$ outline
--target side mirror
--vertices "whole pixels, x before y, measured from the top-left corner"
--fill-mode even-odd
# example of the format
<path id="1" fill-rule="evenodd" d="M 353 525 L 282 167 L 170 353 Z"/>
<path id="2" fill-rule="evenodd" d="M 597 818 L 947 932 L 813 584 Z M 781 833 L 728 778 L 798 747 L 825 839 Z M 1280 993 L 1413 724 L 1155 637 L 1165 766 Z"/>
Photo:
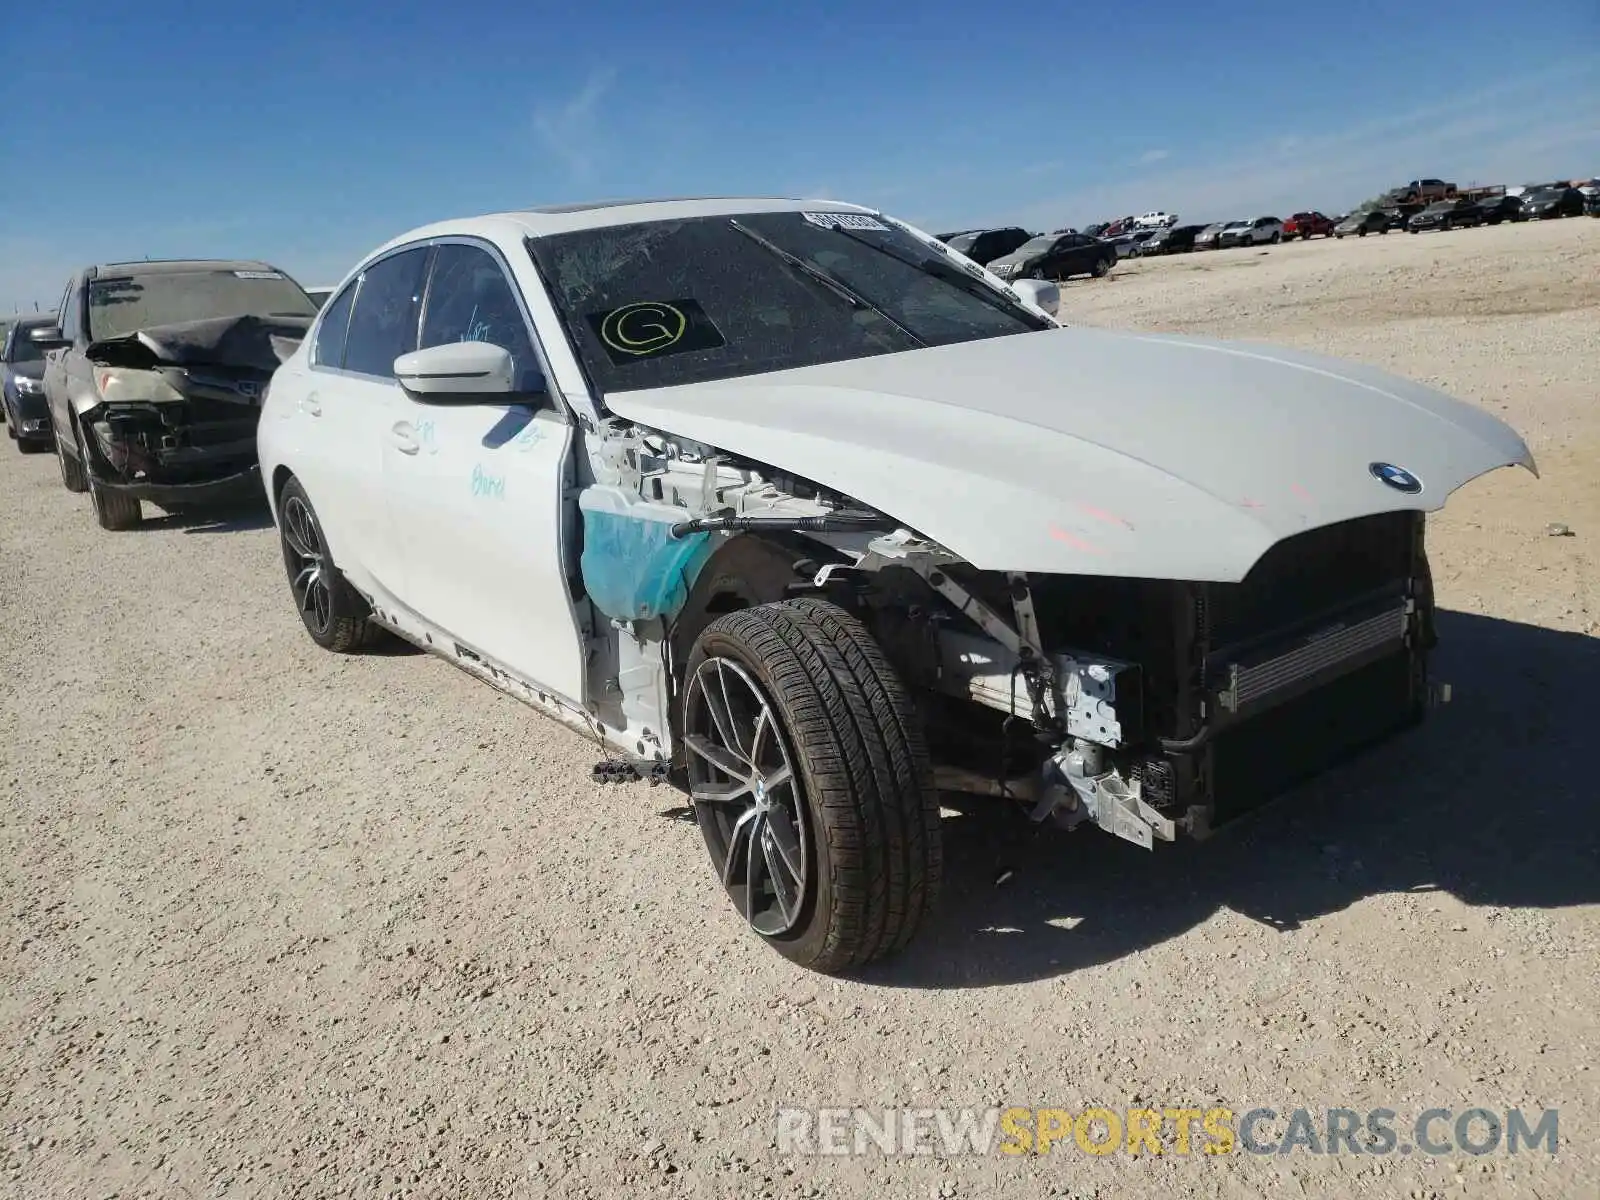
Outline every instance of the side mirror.
<path id="1" fill-rule="evenodd" d="M 58 325 L 34 327 L 29 333 L 29 341 L 46 350 L 54 350 L 68 347 L 72 343 L 64 335 Z"/>
<path id="2" fill-rule="evenodd" d="M 1047 280 L 1027 279 L 1013 281 L 1011 287 L 1024 301 L 1045 311 L 1053 317 L 1059 314 L 1060 290 L 1057 284 Z"/>
<path id="3" fill-rule="evenodd" d="M 490 343 L 470 341 L 444 344 L 406 353 L 394 360 L 393 369 L 397 380 L 408 393 L 422 403 L 461 404 L 512 402 L 544 390 L 542 380 L 519 389 L 513 357 L 505 348 Z"/>

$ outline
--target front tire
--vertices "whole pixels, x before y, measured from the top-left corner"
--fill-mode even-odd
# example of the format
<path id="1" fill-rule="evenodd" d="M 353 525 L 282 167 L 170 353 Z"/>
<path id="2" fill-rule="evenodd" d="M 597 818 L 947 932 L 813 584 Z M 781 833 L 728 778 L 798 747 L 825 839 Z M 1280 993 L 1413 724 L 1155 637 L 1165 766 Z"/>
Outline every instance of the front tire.
<path id="1" fill-rule="evenodd" d="M 844 972 L 893 953 L 907 944 L 936 902 L 942 866 L 939 807 L 926 746 L 910 696 L 861 622 L 831 603 L 805 598 L 752 607 L 720 617 L 701 632 L 686 663 L 682 724 L 692 802 L 714 867 L 743 918 L 773 948 L 801 967 L 824 973 Z"/>
<path id="2" fill-rule="evenodd" d="M 142 507 L 139 500 L 116 491 L 108 491 L 96 483 L 93 473 L 87 466 L 88 454 L 81 428 L 74 422 L 74 436 L 78 451 L 78 462 L 86 481 L 92 507 L 98 524 L 104 529 L 111 531 L 127 531 L 142 525 Z"/>
<path id="3" fill-rule="evenodd" d="M 89 486 L 91 502 L 98 524 L 104 529 L 111 531 L 128 531 L 139 527 L 142 523 L 142 506 L 139 500 L 114 491 L 107 491 L 96 483 L 90 475 Z"/>
<path id="4" fill-rule="evenodd" d="M 370 610 L 362 597 L 350 586 L 332 560 L 316 514 L 299 480 L 290 478 L 280 493 L 278 502 L 280 541 L 291 593 L 306 630 L 316 644 L 334 653 L 355 653 L 368 648 L 380 638 L 383 631 L 369 621 Z"/>
<path id="5" fill-rule="evenodd" d="M 80 494 L 88 491 L 88 483 L 81 460 L 69 454 L 61 443 L 59 435 L 54 439 L 61 479 L 64 488 L 71 493 Z"/>

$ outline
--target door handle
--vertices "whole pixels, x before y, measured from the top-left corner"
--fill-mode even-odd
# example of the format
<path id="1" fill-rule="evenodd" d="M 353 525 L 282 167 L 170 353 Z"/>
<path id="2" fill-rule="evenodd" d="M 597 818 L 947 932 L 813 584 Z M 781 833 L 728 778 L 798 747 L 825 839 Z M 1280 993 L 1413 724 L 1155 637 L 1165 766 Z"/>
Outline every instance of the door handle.
<path id="1" fill-rule="evenodd" d="M 301 411 L 311 416 L 320 416 L 322 412 L 319 393 L 314 392 L 308 392 L 301 397 L 299 405 Z"/>
<path id="2" fill-rule="evenodd" d="M 417 437 L 414 426 L 409 421 L 398 421 L 391 427 L 391 438 L 396 447 L 403 453 L 410 455 L 416 455 L 420 450 L 421 444 Z"/>

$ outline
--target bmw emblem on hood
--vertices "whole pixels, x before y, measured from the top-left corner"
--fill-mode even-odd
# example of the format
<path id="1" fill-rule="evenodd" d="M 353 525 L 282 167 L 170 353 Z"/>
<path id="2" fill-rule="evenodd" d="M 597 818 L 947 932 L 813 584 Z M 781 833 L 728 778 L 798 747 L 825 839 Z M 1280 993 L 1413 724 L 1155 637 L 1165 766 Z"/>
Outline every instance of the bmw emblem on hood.
<path id="1" fill-rule="evenodd" d="M 1405 494 L 1418 494 L 1423 488 L 1422 480 L 1405 469 L 1389 463 L 1375 462 L 1369 465 L 1369 471 L 1376 478 L 1388 486 Z"/>

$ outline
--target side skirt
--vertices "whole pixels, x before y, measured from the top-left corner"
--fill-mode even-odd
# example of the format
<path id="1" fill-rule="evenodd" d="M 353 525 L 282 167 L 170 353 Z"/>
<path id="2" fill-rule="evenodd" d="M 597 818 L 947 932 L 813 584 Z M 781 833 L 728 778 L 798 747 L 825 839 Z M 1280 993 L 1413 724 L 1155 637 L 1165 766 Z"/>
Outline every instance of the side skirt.
<path id="1" fill-rule="evenodd" d="M 658 748 L 653 755 L 642 757 L 638 754 L 639 737 L 635 732 L 606 725 L 574 700 L 533 681 L 526 680 L 448 634 L 412 616 L 406 622 L 374 596 L 366 596 L 372 610 L 369 620 L 428 654 L 438 657 L 531 707 L 600 746 L 603 751 L 631 763 L 666 762 L 666 757 Z"/>

